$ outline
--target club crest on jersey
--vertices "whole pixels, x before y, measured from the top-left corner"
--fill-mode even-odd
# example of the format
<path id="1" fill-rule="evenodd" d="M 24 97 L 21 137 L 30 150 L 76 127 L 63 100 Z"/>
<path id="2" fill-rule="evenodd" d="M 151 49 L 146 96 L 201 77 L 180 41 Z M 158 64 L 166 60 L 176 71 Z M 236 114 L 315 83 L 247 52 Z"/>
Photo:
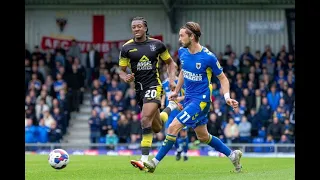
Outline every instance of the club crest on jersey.
<path id="1" fill-rule="evenodd" d="M 201 63 L 196 63 L 196 68 L 199 69 L 201 68 Z"/>
<path id="2" fill-rule="evenodd" d="M 150 50 L 153 51 L 157 50 L 156 49 L 156 46 L 153 44 L 150 45 Z"/>

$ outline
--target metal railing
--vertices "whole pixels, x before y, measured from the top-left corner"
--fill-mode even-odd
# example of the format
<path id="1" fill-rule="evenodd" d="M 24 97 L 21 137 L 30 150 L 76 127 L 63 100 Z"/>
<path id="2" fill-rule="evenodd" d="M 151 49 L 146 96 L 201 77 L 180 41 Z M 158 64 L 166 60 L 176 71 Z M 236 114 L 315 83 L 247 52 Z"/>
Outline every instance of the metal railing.
<path id="1" fill-rule="evenodd" d="M 245 153 L 257 153 L 255 152 L 262 153 L 272 153 L 276 154 L 281 153 L 294 153 L 295 151 L 295 144 L 262 144 L 237 143 L 233 144 L 228 144 L 226 145 L 232 149 L 239 149 L 243 151 Z M 76 150 L 101 149 L 105 149 L 108 147 L 106 144 L 94 143 L 85 143 L 81 144 L 67 143 L 25 143 L 26 151 L 31 148 L 34 152 L 35 151 L 39 149 L 46 150 L 52 150 L 58 148 L 62 148 L 68 150 Z M 140 144 L 117 144 L 114 148 L 114 150 L 136 150 L 140 149 Z M 213 149 L 209 146 L 205 144 L 199 144 L 196 149 L 205 149 L 209 151 Z M 154 143 L 152 146 L 153 149 L 157 149 L 161 147 L 161 143 Z"/>

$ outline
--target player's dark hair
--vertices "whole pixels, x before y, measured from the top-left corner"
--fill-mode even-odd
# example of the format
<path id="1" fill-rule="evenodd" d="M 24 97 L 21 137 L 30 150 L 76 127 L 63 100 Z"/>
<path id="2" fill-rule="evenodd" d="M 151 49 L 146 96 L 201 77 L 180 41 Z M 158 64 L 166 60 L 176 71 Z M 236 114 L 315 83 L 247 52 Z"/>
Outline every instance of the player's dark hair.
<path id="1" fill-rule="evenodd" d="M 195 38 L 195 41 L 198 42 L 201 35 L 201 31 L 200 26 L 198 23 L 194 22 L 188 22 L 183 26 L 182 25 L 181 29 L 186 29 L 186 33 L 190 36 L 192 35 L 190 34 L 194 34 Z"/>
<path id="2" fill-rule="evenodd" d="M 146 34 L 147 35 L 149 35 L 148 30 L 147 20 L 143 17 L 137 16 L 138 17 L 134 17 L 131 22 L 136 20 L 140 20 L 143 21 L 144 24 L 147 29 Z"/>

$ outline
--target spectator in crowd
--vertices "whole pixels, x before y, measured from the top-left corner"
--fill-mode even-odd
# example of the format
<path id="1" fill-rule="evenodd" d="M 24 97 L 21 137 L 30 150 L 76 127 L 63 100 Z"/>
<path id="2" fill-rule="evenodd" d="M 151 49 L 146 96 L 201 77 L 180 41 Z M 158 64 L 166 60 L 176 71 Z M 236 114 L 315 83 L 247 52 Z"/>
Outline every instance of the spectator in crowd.
<path id="1" fill-rule="evenodd" d="M 264 126 L 267 126 L 270 121 L 271 123 L 270 119 L 272 116 L 272 112 L 273 112 L 270 105 L 269 105 L 267 97 L 263 97 L 262 102 L 262 104 L 259 109 L 258 112 L 259 117 Z"/>
<path id="2" fill-rule="evenodd" d="M 37 136 L 38 140 L 36 140 L 40 143 L 47 143 L 49 138 L 48 134 L 49 136 L 50 127 L 47 127 L 44 122 L 44 119 L 40 119 L 39 124 L 37 130 Z M 43 149 L 46 147 L 42 147 Z"/>
<path id="3" fill-rule="evenodd" d="M 66 50 L 62 47 L 60 42 L 59 42 L 54 50 L 54 54 L 57 54 L 58 52 L 62 54 L 64 56 L 66 56 Z"/>
<path id="4" fill-rule="evenodd" d="M 238 143 L 239 137 L 239 130 L 238 126 L 235 122 L 233 118 L 229 118 L 229 121 L 224 130 L 225 138 L 226 136 L 227 143 Z"/>
<path id="5" fill-rule="evenodd" d="M 100 121 L 101 119 L 100 124 L 100 137 L 104 137 L 106 136 L 109 129 L 112 129 L 110 123 L 108 123 L 108 121 L 104 112 L 101 111 L 99 115 Z"/>
<path id="6" fill-rule="evenodd" d="M 84 81 L 83 76 L 79 70 L 76 64 L 73 64 L 72 67 L 72 72 L 69 74 L 67 82 L 68 86 L 71 91 L 72 101 L 72 106 L 71 111 L 75 111 L 79 112 L 80 100 L 81 93 L 81 89 L 84 88 Z"/>
<path id="7" fill-rule="evenodd" d="M 40 99 L 39 103 L 37 103 L 35 108 L 36 118 L 39 119 L 40 119 L 40 116 L 43 116 L 43 112 L 45 109 L 49 109 L 49 107 L 46 103 L 45 105 L 45 99 L 41 98 L 43 99 Z"/>
<path id="8" fill-rule="evenodd" d="M 128 140 L 130 136 L 130 125 L 128 120 L 125 114 L 121 114 L 120 117 L 119 121 L 118 122 L 118 127 L 117 132 L 119 139 L 119 143 L 128 143 Z"/>
<path id="9" fill-rule="evenodd" d="M 217 115 L 215 113 L 210 113 L 209 118 L 209 120 L 207 126 L 208 132 L 212 135 L 216 137 L 218 137 L 222 140 L 224 139 L 224 135 L 221 124 L 221 120 L 220 122 L 217 118 Z"/>
<path id="10" fill-rule="evenodd" d="M 250 113 L 247 117 L 248 122 L 252 123 L 251 124 L 251 137 L 255 137 L 259 135 L 258 134 L 259 130 L 263 127 L 263 123 L 259 117 L 259 115 L 257 114 L 255 109 L 254 108 L 250 110 Z"/>
<path id="11" fill-rule="evenodd" d="M 286 118 L 284 122 L 283 128 L 282 131 L 282 135 L 288 136 L 287 137 L 287 138 L 291 143 L 294 139 L 293 138 L 294 131 L 294 127 L 290 122 L 288 118 Z"/>
<path id="12" fill-rule="evenodd" d="M 50 128 L 48 134 L 48 142 L 51 143 L 61 143 L 62 137 L 62 133 L 61 128 L 60 130 L 57 126 L 57 122 L 55 121 L 53 121 L 50 126 Z M 53 148 L 61 148 L 59 147 L 61 146 L 57 145 Z"/>
<path id="13" fill-rule="evenodd" d="M 276 143 L 272 135 L 270 134 L 268 134 L 266 139 L 264 143 L 267 144 L 275 144 Z M 273 146 L 268 146 L 270 147 L 267 146 L 265 147 L 264 148 L 264 152 L 274 152 L 274 150 Z"/>
<path id="14" fill-rule="evenodd" d="M 90 45 L 89 51 L 86 54 L 86 61 L 87 75 L 86 80 L 87 78 L 87 85 L 90 87 L 93 80 L 98 78 L 99 77 L 99 73 L 100 61 L 101 58 L 99 52 L 95 49 L 93 45 Z"/>
<path id="15" fill-rule="evenodd" d="M 49 110 L 49 108 L 44 108 L 42 112 L 43 115 L 39 117 L 44 119 L 44 122 L 47 127 L 51 127 L 51 124 L 56 121 L 53 117 Z"/>
<path id="16" fill-rule="evenodd" d="M 132 116 L 132 120 L 130 128 L 130 133 L 131 143 L 136 143 L 140 141 L 141 137 L 141 123 L 139 119 L 138 120 L 138 116 L 137 114 L 133 114 Z"/>
<path id="17" fill-rule="evenodd" d="M 253 55 L 252 53 L 251 55 L 250 48 L 249 46 L 246 46 L 244 52 L 241 54 L 239 59 L 241 64 L 243 63 L 244 59 L 247 59 L 251 61 L 249 62 L 253 62 L 255 59 L 255 57 Z"/>
<path id="18" fill-rule="evenodd" d="M 242 143 L 250 143 L 251 141 L 251 129 L 252 127 L 250 122 L 248 121 L 246 116 L 243 116 L 240 123 L 239 124 L 238 129 L 239 127 L 239 142 Z"/>
<path id="19" fill-rule="evenodd" d="M 67 55 L 72 57 L 75 58 L 81 58 L 81 50 L 79 45 L 78 45 L 76 40 L 74 39 L 73 38 L 70 48 L 69 46 L 69 51 L 68 49 Z M 57 53 L 58 55 L 58 52 Z"/>
<path id="20" fill-rule="evenodd" d="M 97 143 L 99 142 L 100 134 L 100 126 L 101 121 L 96 110 L 92 110 L 91 113 L 91 117 L 90 117 L 88 122 L 90 127 L 90 142 L 93 143 Z M 92 147 L 92 149 L 94 149 L 97 147 Z"/>
<path id="21" fill-rule="evenodd" d="M 279 122 L 278 117 L 274 116 L 276 117 L 273 117 L 273 122 L 270 124 L 269 125 L 267 131 L 268 135 L 271 135 L 275 141 L 276 142 L 278 142 L 279 141 L 282 134 L 282 124 Z"/>
<path id="22" fill-rule="evenodd" d="M 36 143 L 37 141 L 37 128 L 34 124 L 33 126 L 33 121 L 34 120 L 26 118 L 25 134 L 25 143 Z M 35 150 L 35 148 L 33 147 L 26 147 L 26 150 Z"/>
<path id="23" fill-rule="evenodd" d="M 108 134 L 106 136 L 106 143 L 107 149 L 114 150 L 115 150 L 116 145 L 117 145 L 119 140 L 117 135 L 115 134 L 113 129 L 109 129 L 108 132 Z"/>
<path id="24" fill-rule="evenodd" d="M 286 135 L 281 135 L 281 140 L 280 138 L 279 144 L 290 144 L 291 142 L 287 137 Z M 280 146 L 279 148 L 278 146 L 278 151 L 281 152 L 289 152 L 291 151 L 291 147 L 284 146 Z"/>

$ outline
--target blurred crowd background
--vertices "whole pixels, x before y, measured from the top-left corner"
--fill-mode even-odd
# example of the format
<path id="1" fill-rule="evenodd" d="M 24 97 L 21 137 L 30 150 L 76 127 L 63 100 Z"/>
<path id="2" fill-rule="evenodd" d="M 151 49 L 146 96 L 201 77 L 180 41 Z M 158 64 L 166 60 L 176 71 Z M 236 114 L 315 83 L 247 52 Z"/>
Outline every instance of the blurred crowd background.
<path id="1" fill-rule="evenodd" d="M 141 137 L 140 110 L 135 99 L 134 83 L 128 84 L 120 79 L 117 73 L 119 71 L 118 62 L 119 49 L 113 49 L 106 59 L 92 48 L 96 55 L 94 59 L 94 67 L 90 66 L 90 56 L 87 56 L 87 66 L 83 66 L 79 62 L 80 53 L 71 49 L 67 51 L 60 47 L 54 49 L 43 51 L 36 46 L 32 51 L 26 49 L 25 64 L 25 98 L 26 120 L 26 143 L 37 142 L 60 142 L 67 129 L 70 118 L 70 113 L 79 111 L 79 107 L 83 100 L 84 91 L 90 91 L 91 95 L 92 115 L 88 121 L 91 132 L 91 142 L 110 143 L 138 143 Z M 248 47 L 243 47 L 243 53 L 238 55 L 233 52 L 232 45 L 227 45 L 224 52 L 215 52 L 231 84 L 231 97 L 240 102 L 240 108 L 233 110 L 226 105 L 217 77 L 212 78 L 213 90 L 211 110 L 209 116 L 208 131 L 228 143 L 294 143 L 295 137 L 294 125 L 295 121 L 294 115 L 295 111 L 295 91 L 294 54 L 289 53 L 284 44 L 278 51 L 274 50 L 267 44 L 263 50 L 252 50 Z M 176 63 L 180 66 L 180 62 L 178 58 L 176 49 L 171 49 L 170 44 L 166 44 L 168 49 Z M 160 63 L 162 81 L 167 78 L 166 64 Z M 162 141 L 164 137 L 164 131 L 155 135 L 154 142 Z M 189 134 L 190 142 L 194 143 L 197 139 L 191 128 Z M 79 48 L 74 40 L 74 49 Z M 211 49 L 208 44 L 207 48 Z"/>

